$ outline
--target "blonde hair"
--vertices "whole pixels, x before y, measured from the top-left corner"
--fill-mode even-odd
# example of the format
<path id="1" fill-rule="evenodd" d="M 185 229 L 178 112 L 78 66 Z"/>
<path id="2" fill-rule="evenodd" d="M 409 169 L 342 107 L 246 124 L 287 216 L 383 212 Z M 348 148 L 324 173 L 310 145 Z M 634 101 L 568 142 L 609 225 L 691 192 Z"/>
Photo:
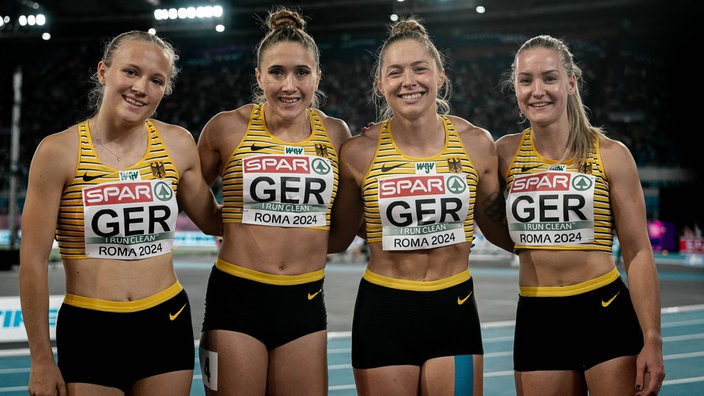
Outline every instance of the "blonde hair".
<path id="1" fill-rule="evenodd" d="M 393 115 L 393 111 L 386 101 L 375 82 L 381 77 L 383 62 L 383 58 L 389 46 L 396 42 L 407 39 L 414 40 L 422 44 L 427 50 L 429 54 L 434 60 L 439 71 L 445 70 L 445 59 L 443 55 L 437 48 L 430 38 L 425 28 L 418 18 L 411 17 L 404 20 L 401 20 L 389 26 L 389 36 L 380 47 L 377 53 L 377 59 L 372 70 L 372 100 L 377 110 L 377 121 L 391 118 Z M 449 79 L 445 76 L 443 83 L 439 90 L 436 99 L 436 111 L 440 114 L 448 114 L 450 110 L 451 85 Z"/>
<path id="2" fill-rule="evenodd" d="M 113 59 L 115 53 L 125 41 L 130 40 L 149 42 L 154 44 L 163 50 L 169 59 L 170 64 L 170 68 L 167 82 L 165 87 L 164 96 L 170 95 L 173 91 L 176 78 L 180 71 L 176 64 L 179 59 L 179 56 L 172 44 L 154 34 L 142 31 L 134 30 L 118 34 L 104 45 L 102 60 L 109 68 L 111 66 Z M 104 87 L 99 81 L 96 71 L 91 78 L 93 82 L 93 87 L 88 94 L 89 105 L 96 110 L 101 106 L 104 93 Z"/>
<path id="3" fill-rule="evenodd" d="M 557 52 L 560 57 L 562 65 L 570 77 L 574 76 L 577 82 L 574 94 L 568 97 L 567 106 L 567 111 L 569 126 L 569 136 L 566 150 L 559 162 L 563 162 L 574 158 L 579 170 L 585 166 L 589 154 L 594 145 L 595 139 L 605 134 L 604 128 L 591 125 L 588 115 L 589 109 L 583 104 L 580 93 L 580 88 L 583 84 L 582 71 L 575 62 L 573 55 L 564 41 L 549 35 L 539 35 L 529 39 L 523 43 L 516 53 L 510 71 L 502 83 L 504 88 L 510 88 L 515 94 L 516 66 L 518 57 L 525 51 L 538 48 L 543 48 Z"/>

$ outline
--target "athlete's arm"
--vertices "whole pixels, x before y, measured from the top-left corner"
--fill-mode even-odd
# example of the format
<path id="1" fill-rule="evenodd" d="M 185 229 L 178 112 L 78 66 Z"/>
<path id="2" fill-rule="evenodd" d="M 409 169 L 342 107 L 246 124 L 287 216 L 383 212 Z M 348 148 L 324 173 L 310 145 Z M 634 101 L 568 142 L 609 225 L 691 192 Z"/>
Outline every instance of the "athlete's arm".
<path id="1" fill-rule="evenodd" d="M 657 385 L 661 384 L 665 374 L 662 353 L 662 341 L 660 315 L 661 304 L 658 277 L 648 233 L 644 197 L 635 162 L 628 148 L 619 142 L 606 138 L 601 139 L 601 154 L 609 183 L 611 203 L 617 235 L 621 246 L 623 260 L 627 273 L 628 284 L 631 297 L 644 337 L 645 344 L 637 359 L 637 370 L 636 385 L 640 387 L 642 394 L 658 391 Z"/>
<path id="2" fill-rule="evenodd" d="M 479 177 L 477 185 L 477 193 L 475 201 L 474 216 L 475 221 L 484 236 L 493 244 L 509 252 L 513 253 L 514 244 L 510 237 L 506 223 L 505 202 L 498 170 L 498 157 L 493 138 L 487 130 L 476 127 L 464 120 L 453 118 L 455 124 L 465 147 L 476 168 Z"/>
<path id="3" fill-rule="evenodd" d="M 201 165 L 195 141 L 192 135 L 186 130 L 174 125 L 164 124 L 159 128 L 167 144 L 167 148 L 174 161 L 179 172 L 180 178 L 177 195 L 179 206 L 204 233 L 210 235 L 222 235 L 221 207 L 217 202 L 209 186 L 206 182 L 201 171 Z"/>
<path id="4" fill-rule="evenodd" d="M 200 160 L 200 167 L 207 184 L 212 185 L 218 177 L 220 168 L 220 153 L 215 136 L 218 136 L 217 126 L 222 115 L 218 114 L 208 121 L 201 132 L 198 139 L 197 148 Z"/>
<path id="5" fill-rule="evenodd" d="M 367 136 L 358 135 L 346 141 L 340 151 L 340 177 L 337 195 L 333 204 L 331 225 L 328 243 L 328 253 L 336 253 L 346 250 L 357 235 L 363 223 L 363 204 L 361 196 L 361 183 L 373 157 L 375 146 Z"/>
<path id="6" fill-rule="evenodd" d="M 31 365 L 28 389 L 30 394 L 66 394 L 64 380 L 55 362 L 50 339 L 48 314 L 49 306 L 48 262 L 54 239 L 62 191 L 72 176 L 76 166 L 78 139 L 75 125 L 71 132 L 67 131 L 46 137 L 39 145 L 32 160 L 29 171 L 28 186 L 22 217 L 22 235 L 20 249 L 19 290 L 22 314 L 30 349 Z"/>

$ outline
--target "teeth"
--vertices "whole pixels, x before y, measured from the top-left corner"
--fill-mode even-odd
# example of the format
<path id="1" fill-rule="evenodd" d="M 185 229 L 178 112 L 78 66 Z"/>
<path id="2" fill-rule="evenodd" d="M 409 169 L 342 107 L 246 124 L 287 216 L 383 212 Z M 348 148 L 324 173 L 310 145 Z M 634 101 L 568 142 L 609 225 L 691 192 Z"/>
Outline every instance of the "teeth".
<path id="1" fill-rule="evenodd" d="M 287 103 L 294 103 L 298 101 L 300 99 L 295 98 L 291 99 L 292 98 L 282 98 L 281 101 Z"/>
<path id="2" fill-rule="evenodd" d="M 143 106 L 145 105 L 132 99 L 128 97 L 124 97 L 124 99 L 129 103 L 138 106 Z"/>
<path id="3" fill-rule="evenodd" d="M 417 93 L 413 94 L 401 95 L 401 98 L 404 99 L 416 99 L 421 97 L 421 95 L 420 93 Z"/>

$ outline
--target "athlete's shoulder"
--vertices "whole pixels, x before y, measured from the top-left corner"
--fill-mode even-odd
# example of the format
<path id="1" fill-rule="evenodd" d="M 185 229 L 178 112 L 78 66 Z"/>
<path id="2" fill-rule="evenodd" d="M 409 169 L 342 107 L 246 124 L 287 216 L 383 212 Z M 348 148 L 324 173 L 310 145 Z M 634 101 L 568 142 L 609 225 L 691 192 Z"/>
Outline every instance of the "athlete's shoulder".
<path id="1" fill-rule="evenodd" d="M 55 153 L 65 157 L 70 152 L 77 152 L 79 143 L 78 132 L 78 124 L 75 124 L 62 131 L 55 132 L 48 135 L 42 139 L 37 147 L 36 152 L 42 155 L 48 155 Z"/>
<path id="2" fill-rule="evenodd" d="M 378 123 L 370 126 L 357 135 L 353 136 L 344 143 L 341 150 L 341 157 L 345 157 L 348 161 L 360 158 L 369 157 L 369 154 L 375 152 L 378 144 L 380 125 L 382 125 Z"/>
<path id="3" fill-rule="evenodd" d="M 73 173 L 77 165 L 77 161 L 79 149 L 79 140 L 78 125 L 74 125 L 64 130 L 53 133 L 43 138 L 38 145 L 33 156 L 31 168 L 50 169 L 54 175 L 65 174 L 67 181 Z"/>
<path id="4" fill-rule="evenodd" d="M 489 138 L 493 143 L 493 138 L 489 131 L 486 129 L 475 125 L 466 119 L 458 116 L 450 115 L 446 115 L 447 118 L 453 125 L 459 136 L 468 135 L 472 137 L 476 137 Z"/>
<path id="5" fill-rule="evenodd" d="M 325 113 L 319 109 L 314 110 L 319 114 L 320 118 L 325 125 L 327 129 L 334 128 L 339 129 L 341 128 L 349 132 L 349 128 L 347 124 L 343 119 L 336 117 L 330 116 Z"/>
<path id="6" fill-rule="evenodd" d="M 249 122 L 252 110 L 255 105 L 250 103 L 231 110 L 221 111 L 214 115 L 206 124 L 205 128 L 210 128 L 212 129 L 235 125 L 247 125 Z"/>
<path id="7" fill-rule="evenodd" d="M 521 139 L 522 133 L 510 133 L 502 136 L 497 139 L 495 143 L 497 154 L 501 157 L 512 157 L 519 145 Z"/>
<path id="8" fill-rule="evenodd" d="M 622 142 L 602 135 L 599 138 L 599 154 L 607 170 L 612 171 L 615 169 L 629 167 L 635 167 L 635 161 L 629 148 Z"/>
<path id="9" fill-rule="evenodd" d="M 174 144 L 179 146 L 184 145 L 190 146 L 195 143 L 195 139 L 192 133 L 182 126 L 153 119 L 150 120 L 158 132 L 161 137 L 170 149 L 175 149 Z"/>
<path id="10" fill-rule="evenodd" d="M 175 124 L 166 122 L 156 119 L 148 119 L 154 126 L 158 132 L 162 135 L 170 134 L 181 135 L 192 135 L 185 127 Z"/>
<path id="11" fill-rule="evenodd" d="M 345 141 L 340 151 L 340 160 L 344 168 L 354 169 L 354 173 L 363 174 L 369 167 L 376 152 L 378 141 L 378 124 L 374 133 L 368 130 L 352 137 Z"/>
<path id="12" fill-rule="evenodd" d="M 214 139 L 218 141 L 236 135 L 241 136 L 244 132 L 249 124 L 251 112 L 253 108 L 254 104 L 247 104 L 232 110 L 222 111 L 213 116 L 205 125 L 202 130 L 200 136 L 208 136 L 208 139 Z"/>
<path id="13" fill-rule="evenodd" d="M 343 119 L 326 115 L 323 111 L 319 110 L 314 110 L 318 113 L 328 135 L 336 146 L 340 145 L 352 136 L 348 125 Z"/>
<path id="14" fill-rule="evenodd" d="M 618 140 L 609 137 L 605 135 L 600 135 L 598 139 L 599 139 L 599 145 L 602 151 L 607 150 L 629 150 L 627 146 L 622 142 Z"/>

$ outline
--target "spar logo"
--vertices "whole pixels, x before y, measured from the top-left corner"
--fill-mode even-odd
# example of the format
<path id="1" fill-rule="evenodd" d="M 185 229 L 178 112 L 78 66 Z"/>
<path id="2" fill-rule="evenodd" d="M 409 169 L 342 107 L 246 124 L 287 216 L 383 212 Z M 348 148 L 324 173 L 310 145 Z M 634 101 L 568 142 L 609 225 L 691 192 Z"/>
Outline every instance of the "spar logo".
<path id="1" fill-rule="evenodd" d="M 86 233 L 86 245 L 100 243 L 116 243 L 112 241 L 108 241 L 101 239 L 122 236 L 131 237 L 141 235 L 170 232 L 175 224 L 175 218 L 178 212 L 177 204 L 174 198 L 175 194 L 170 185 L 170 180 L 158 180 L 130 182 L 116 182 L 83 189 L 84 215 L 84 221 Z M 100 238 L 99 242 L 94 241 L 95 237 Z"/>
<path id="2" fill-rule="evenodd" d="M 320 175 L 325 175 L 330 173 L 332 169 L 328 161 L 322 158 L 316 158 L 312 160 L 312 162 L 311 166 L 314 172 Z"/>
<path id="3" fill-rule="evenodd" d="M 247 158 L 243 160 L 243 168 L 245 173 L 289 173 L 306 174 L 310 173 L 309 162 L 308 158 L 304 156 L 266 155 L 268 156 L 256 156 Z"/>
<path id="4" fill-rule="evenodd" d="M 593 184 L 593 180 L 589 176 L 578 174 L 573 174 L 562 172 L 545 172 L 541 173 L 517 177 L 514 181 L 511 192 L 528 192 L 551 191 L 569 191 L 571 186 L 575 191 L 586 191 L 592 188 Z"/>
<path id="5" fill-rule="evenodd" d="M 589 177 L 585 175 L 577 174 L 579 175 L 574 176 L 572 180 L 572 185 L 575 190 L 580 191 L 586 191 L 592 188 L 593 180 Z"/>
<path id="6" fill-rule="evenodd" d="M 411 176 L 385 179 L 379 181 L 379 198 L 411 197 L 415 196 L 442 195 L 446 193 L 457 194 L 461 194 L 467 189 L 467 185 L 463 177 L 454 175 L 447 178 L 447 181 L 442 175 L 434 175 L 424 176 L 421 175 L 417 176 Z"/>
<path id="7" fill-rule="evenodd" d="M 244 178 L 243 191 L 245 202 L 276 202 L 285 203 L 325 205 L 331 201 L 333 186 L 333 170 L 328 160 L 319 157 L 280 155 L 262 155 L 247 158 L 243 160 L 243 174 Z"/>
<path id="8" fill-rule="evenodd" d="M 464 177 L 457 175 L 410 175 L 379 180 L 379 199 L 383 222 L 394 227 L 403 227 L 424 226 L 443 223 L 457 223 L 466 217 L 469 199 L 462 195 L 469 194 L 467 185 Z M 430 228 L 425 230 L 430 232 Z"/>
<path id="9" fill-rule="evenodd" d="M 409 176 L 404 177 L 385 179 L 379 181 L 379 194 L 380 198 L 389 198 L 434 195 L 441 195 L 445 194 L 445 182 L 443 176 Z"/>
<path id="10" fill-rule="evenodd" d="M 96 186 L 84 189 L 83 196 L 85 206 L 143 203 L 153 202 L 155 198 L 161 201 L 167 201 L 171 199 L 173 195 L 173 191 L 169 185 L 162 181 L 155 184 L 153 191 L 151 182 L 139 182 L 115 183 Z"/>
<path id="11" fill-rule="evenodd" d="M 515 192 L 559 191 L 568 191 L 570 188 L 570 174 L 566 173 L 550 172 L 545 172 L 541 173 L 517 177 L 514 181 L 511 191 Z"/>

